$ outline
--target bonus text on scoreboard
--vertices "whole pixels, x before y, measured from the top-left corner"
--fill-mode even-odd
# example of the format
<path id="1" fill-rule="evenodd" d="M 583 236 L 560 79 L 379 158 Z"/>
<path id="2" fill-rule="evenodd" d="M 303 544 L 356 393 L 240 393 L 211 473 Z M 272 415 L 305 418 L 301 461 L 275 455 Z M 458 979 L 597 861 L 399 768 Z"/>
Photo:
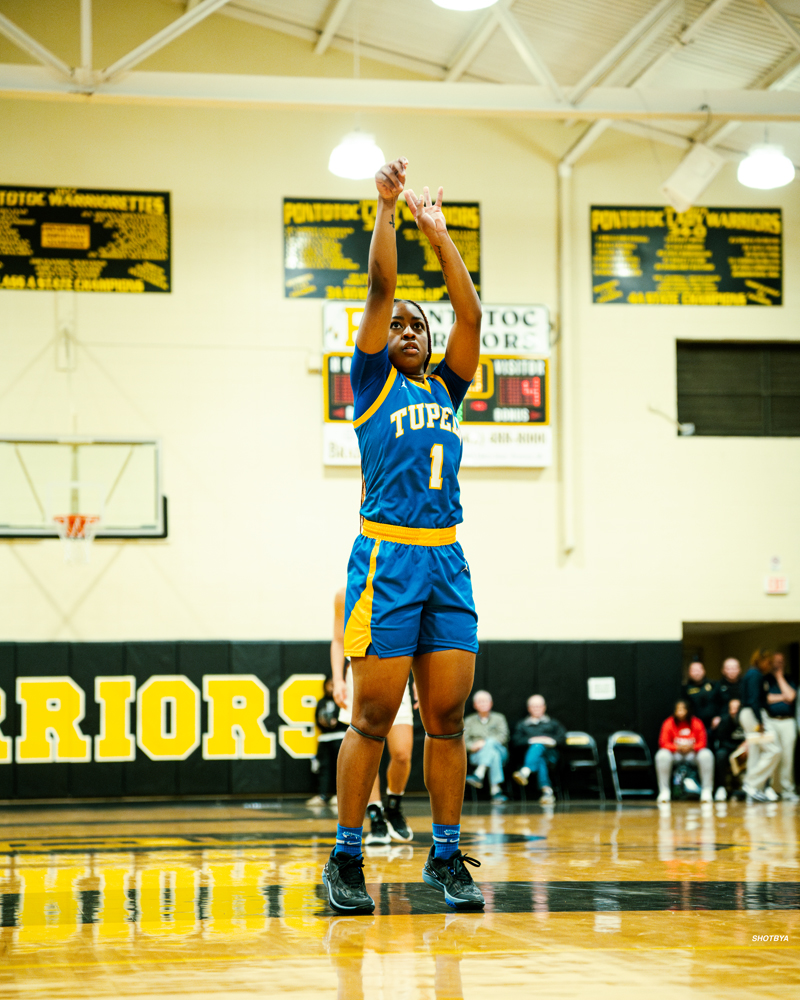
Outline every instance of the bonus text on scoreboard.
<path id="1" fill-rule="evenodd" d="M 316 752 L 315 706 L 323 691 L 324 674 L 293 674 L 277 689 L 277 709 L 282 721 L 276 733 L 268 730 L 265 721 L 270 712 L 270 689 L 254 674 L 207 674 L 202 677 L 202 691 L 185 675 L 154 675 L 138 687 L 132 675 L 95 676 L 93 696 L 99 707 L 99 734 L 92 736 L 83 732 L 87 692 L 69 676 L 16 677 L 16 695 L 20 718 L 18 737 L 2 734 L 2 723 L 6 716 L 6 694 L 0 688 L 0 764 L 126 762 L 135 760 L 139 751 L 154 761 L 183 761 L 199 749 L 204 760 L 275 759 L 278 745 L 293 758 L 311 758 Z M 201 697 L 208 705 L 208 726 L 201 732 Z"/>
<path id="2" fill-rule="evenodd" d="M 170 196 L 168 192 L 93 190 L 65 188 L 0 187 L 0 288 L 9 290 L 138 293 L 171 291 L 170 225 Z"/>
<path id="3" fill-rule="evenodd" d="M 363 301 L 367 294 L 369 246 L 377 213 L 377 200 L 341 200 L 285 198 L 283 203 L 284 219 L 284 246 L 285 298 L 319 298 L 332 300 Z M 395 225 L 397 233 L 397 296 L 424 302 L 438 302 L 449 298 L 439 261 L 425 236 L 417 227 L 409 207 L 403 200 L 396 202 Z M 475 202 L 443 205 L 449 234 L 459 251 L 476 287 L 480 293 L 480 205 Z"/>
<path id="4" fill-rule="evenodd" d="M 753 306 L 782 305 L 783 278 L 782 243 L 782 213 L 780 209 L 723 208 L 696 206 L 680 214 L 670 206 L 591 206 L 592 274 L 592 297 L 595 304 Z"/>

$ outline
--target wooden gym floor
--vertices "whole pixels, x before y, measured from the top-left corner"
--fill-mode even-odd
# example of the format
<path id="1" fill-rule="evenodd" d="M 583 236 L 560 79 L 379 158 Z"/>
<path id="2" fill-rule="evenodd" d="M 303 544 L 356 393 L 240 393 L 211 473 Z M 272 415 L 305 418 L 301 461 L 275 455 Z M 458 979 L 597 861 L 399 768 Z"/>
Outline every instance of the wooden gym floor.
<path id="1" fill-rule="evenodd" d="M 660 810 L 650 803 L 600 808 L 594 803 L 574 803 L 545 812 L 539 805 L 465 805 L 462 846 L 483 863 L 475 872 L 487 899 L 486 913 L 454 914 L 419 877 L 431 840 L 427 799 L 409 799 L 407 811 L 415 831 L 414 844 L 368 849 L 367 880 L 378 905 L 374 916 L 341 918 L 330 912 L 318 887 L 321 866 L 334 843 L 335 817 L 327 810 L 311 811 L 295 801 L 161 803 L 48 806 L 8 803 L 0 811 L 0 995 L 5 999 L 102 997 L 327 998 L 343 1000 L 446 1000 L 495 997 L 675 1000 L 691 997 L 789 998 L 800 987 L 800 809 L 792 805 L 678 804 Z"/>

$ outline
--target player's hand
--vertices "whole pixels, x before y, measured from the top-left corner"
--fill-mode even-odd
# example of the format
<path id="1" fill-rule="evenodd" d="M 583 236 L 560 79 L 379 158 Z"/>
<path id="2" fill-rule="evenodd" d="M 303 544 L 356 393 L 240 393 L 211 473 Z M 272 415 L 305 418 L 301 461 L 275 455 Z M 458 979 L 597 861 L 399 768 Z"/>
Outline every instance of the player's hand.
<path id="1" fill-rule="evenodd" d="M 347 708 L 347 686 L 345 680 L 334 680 L 333 685 L 333 699 L 339 708 Z"/>
<path id="2" fill-rule="evenodd" d="M 408 189 L 404 192 L 406 201 L 415 219 L 418 228 L 431 240 L 441 236 L 447 233 L 446 219 L 442 210 L 443 188 L 439 186 L 436 202 L 432 202 L 429 189 L 426 185 L 423 189 L 422 197 L 418 198 L 412 189 Z"/>
<path id="3" fill-rule="evenodd" d="M 374 177 L 379 196 L 386 201 L 396 201 L 403 190 L 408 162 L 407 158 L 401 157 L 396 160 L 381 167 Z"/>
<path id="4" fill-rule="evenodd" d="M 413 708 L 414 709 L 419 709 L 419 700 L 416 683 L 415 681 L 412 681 Z"/>

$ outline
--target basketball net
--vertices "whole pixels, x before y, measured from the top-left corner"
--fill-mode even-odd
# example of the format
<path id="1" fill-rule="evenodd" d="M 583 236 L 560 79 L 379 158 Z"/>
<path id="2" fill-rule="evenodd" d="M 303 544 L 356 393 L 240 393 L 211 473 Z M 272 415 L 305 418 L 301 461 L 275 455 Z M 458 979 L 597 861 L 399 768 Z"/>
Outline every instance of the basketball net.
<path id="1" fill-rule="evenodd" d="M 88 564 L 90 560 L 91 544 L 94 539 L 100 523 L 100 515 L 70 514 L 65 514 L 52 517 L 64 547 L 64 558 L 66 563 L 76 564 L 81 563 Z"/>

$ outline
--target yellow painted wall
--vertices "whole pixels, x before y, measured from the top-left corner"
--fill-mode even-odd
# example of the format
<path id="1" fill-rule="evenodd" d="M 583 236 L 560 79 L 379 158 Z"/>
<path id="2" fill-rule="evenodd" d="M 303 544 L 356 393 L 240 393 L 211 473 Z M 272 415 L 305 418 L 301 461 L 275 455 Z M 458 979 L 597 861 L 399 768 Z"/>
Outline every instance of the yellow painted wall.
<path id="1" fill-rule="evenodd" d="M 173 198 L 173 293 L 141 296 L 78 295 L 79 368 L 71 377 L 54 369 L 54 299 L 50 293 L 0 292 L 0 434 L 72 433 L 162 436 L 171 533 L 166 542 L 96 543 L 90 567 L 65 567 L 57 541 L 0 543 L 0 639 L 325 638 L 330 632 L 333 593 L 344 581 L 348 550 L 358 526 L 359 474 L 354 470 L 326 470 L 321 463 L 321 383 L 306 367 L 321 345 L 322 302 L 283 299 L 281 201 L 284 196 L 369 197 L 372 183 L 342 181 L 327 173 L 328 153 L 354 122 L 348 113 L 105 105 L 0 100 L 0 183 L 170 190 Z M 795 499 L 800 481 L 800 444 L 794 439 L 683 439 L 647 406 L 675 412 L 675 337 L 796 338 L 800 329 L 798 187 L 764 196 L 740 188 L 729 164 L 704 198 L 711 205 L 781 205 L 786 217 L 785 305 L 781 310 L 591 306 L 588 215 L 590 203 L 659 204 L 658 185 L 678 162 L 680 151 L 609 131 L 579 164 L 574 175 L 575 393 L 577 464 L 577 551 L 566 560 L 558 549 L 560 471 L 465 470 L 461 481 L 466 520 L 460 535 L 472 567 L 483 638 L 681 638 L 681 621 L 800 620 L 799 597 L 766 598 L 760 588 L 770 557 L 778 554 L 791 577 L 800 565 Z M 552 123 L 369 112 L 361 120 L 389 156 L 408 155 L 411 185 L 444 185 L 446 197 L 481 201 L 485 302 L 542 302 L 557 311 L 555 152 L 580 133 Z M 258 72 L 308 72 L 309 45 L 217 16 L 140 68 Z M 152 2 L 145 27 L 134 22 L 130 3 L 120 4 L 122 31 L 134 45 L 175 15 L 174 4 Z M 117 36 L 96 42 L 109 62 L 131 47 Z M 347 74 L 347 56 L 332 53 L 330 75 Z M 23 23 L 28 5 L 7 3 L 3 11 Z M 0 60 L 28 61 L 2 42 Z"/>

